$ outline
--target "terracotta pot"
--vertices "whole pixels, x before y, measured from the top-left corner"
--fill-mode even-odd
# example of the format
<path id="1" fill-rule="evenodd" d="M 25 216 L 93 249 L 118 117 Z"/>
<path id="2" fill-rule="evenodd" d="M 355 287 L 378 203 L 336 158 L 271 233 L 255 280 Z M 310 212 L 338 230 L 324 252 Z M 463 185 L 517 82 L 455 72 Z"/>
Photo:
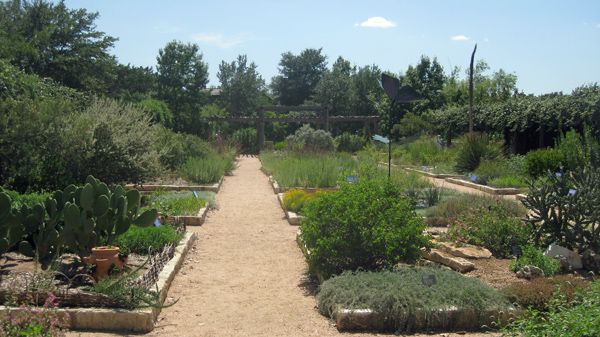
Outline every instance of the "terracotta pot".
<path id="1" fill-rule="evenodd" d="M 120 259 L 119 256 L 119 247 L 110 246 L 110 247 L 103 246 L 99 247 L 92 248 L 92 252 L 91 256 L 84 258 L 84 263 L 89 264 L 94 264 L 96 267 L 96 269 L 93 276 L 97 281 L 108 276 L 108 272 L 109 272 L 112 265 L 116 265 L 119 269 L 123 269 L 126 263 L 126 260 Z"/>

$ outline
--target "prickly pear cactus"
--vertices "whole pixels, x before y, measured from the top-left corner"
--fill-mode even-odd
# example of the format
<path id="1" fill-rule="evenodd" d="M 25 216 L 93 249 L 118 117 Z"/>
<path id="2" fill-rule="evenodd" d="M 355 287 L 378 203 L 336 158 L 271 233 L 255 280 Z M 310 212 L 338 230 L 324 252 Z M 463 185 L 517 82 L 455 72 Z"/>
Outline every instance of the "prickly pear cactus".
<path id="1" fill-rule="evenodd" d="M 5 253 L 8 251 L 20 241 L 24 233 L 18 217 L 12 209 L 12 203 L 10 197 L 0 188 L 0 255 Z"/>

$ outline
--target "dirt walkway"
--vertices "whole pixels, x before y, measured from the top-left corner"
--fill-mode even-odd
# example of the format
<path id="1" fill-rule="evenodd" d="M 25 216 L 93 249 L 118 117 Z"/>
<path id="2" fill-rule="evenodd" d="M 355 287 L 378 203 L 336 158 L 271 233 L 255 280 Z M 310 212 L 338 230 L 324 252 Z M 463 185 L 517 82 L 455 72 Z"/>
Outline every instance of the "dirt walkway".
<path id="1" fill-rule="evenodd" d="M 265 175 L 259 169 L 261 164 L 257 158 L 242 157 L 233 176 L 226 178 L 217 197 L 219 209 L 210 213 L 206 222 L 202 227 L 189 229 L 197 232 L 199 238 L 169 291 L 169 298 L 180 298 L 175 306 L 163 310 L 153 331 L 148 336 L 349 336 L 355 337 L 372 336 L 376 334 L 340 334 L 327 318 L 317 313 L 315 298 L 310 293 L 305 274 L 307 265 L 295 241 L 297 228 L 288 224 Z M 69 336 L 116 336 L 112 334 L 71 332 Z M 443 334 L 443 336 L 455 336 L 455 334 Z"/>

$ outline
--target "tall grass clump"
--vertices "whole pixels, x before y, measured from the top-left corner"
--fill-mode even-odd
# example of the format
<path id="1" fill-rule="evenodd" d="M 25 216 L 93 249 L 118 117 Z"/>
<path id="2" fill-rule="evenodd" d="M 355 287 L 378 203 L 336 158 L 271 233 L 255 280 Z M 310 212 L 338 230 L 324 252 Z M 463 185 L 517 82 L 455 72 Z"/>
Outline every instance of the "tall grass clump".
<path id="1" fill-rule="evenodd" d="M 219 181 L 222 176 L 232 171 L 234 167 L 234 152 L 227 152 L 222 154 L 216 153 L 209 153 L 203 157 L 191 157 L 178 169 L 183 178 L 192 183 L 200 184 L 215 183 Z"/>
<path id="2" fill-rule="evenodd" d="M 456 160 L 456 169 L 458 172 L 465 173 L 474 171 L 480 164 L 484 160 L 492 160 L 501 158 L 502 154 L 502 144 L 495 141 L 485 134 L 466 134 L 459 142 Z"/>
<path id="3" fill-rule="evenodd" d="M 382 315 L 393 326 L 395 331 L 414 331 L 414 323 L 417 319 L 416 311 L 424 311 L 429 323 L 443 318 L 445 314 L 441 309 L 455 307 L 471 311 L 482 316 L 486 309 L 506 309 L 510 307 L 509 301 L 498 291 L 473 278 L 466 277 L 456 272 L 440 268 L 423 267 L 401 268 L 396 271 L 374 272 L 346 272 L 328 280 L 323 283 L 317 296 L 319 313 L 332 317 L 338 309 L 370 309 Z M 436 282 L 429 286 L 424 284 L 423 278 L 432 275 L 436 278 Z"/>
<path id="4" fill-rule="evenodd" d="M 279 184 L 284 187 L 332 187 L 337 186 L 339 181 L 349 174 L 356 168 L 357 164 L 355 160 L 348 154 L 341 153 L 325 155 L 326 154 L 306 153 L 302 154 L 271 152 L 262 152 L 260 156 L 263 168 L 268 174 L 272 175 Z"/>

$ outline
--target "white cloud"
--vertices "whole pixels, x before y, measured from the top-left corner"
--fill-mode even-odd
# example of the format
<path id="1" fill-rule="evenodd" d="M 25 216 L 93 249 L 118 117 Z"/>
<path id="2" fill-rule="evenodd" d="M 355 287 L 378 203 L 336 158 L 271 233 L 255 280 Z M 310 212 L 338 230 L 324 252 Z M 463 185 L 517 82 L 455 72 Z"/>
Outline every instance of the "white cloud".
<path id="1" fill-rule="evenodd" d="M 243 43 L 250 39 L 250 35 L 245 33 L 232 36 L 226 36 L 220 33 L 199 33 L 192 36 L 192 39 L 197 42 L 209 44 L 214 45 L 220 48 L 227 49 Z"/>
<path id="2" fill-rule="evenodd" d="M 396 23 L 392 21 L 386 19 L 382 17 L 376 16 L 378 17 L 371 17 L 364 21 L 359 24 L 355 24 L 355 26 L 357 26 L 369 28 L 389 28 L 396 27 Z"/>
<path id="3" fill-rule="evenodd" d="M 469 41 L 470 39 L 471 38 L 464 35 L 456 35 L 449 38 L 453 41 Z"/>

